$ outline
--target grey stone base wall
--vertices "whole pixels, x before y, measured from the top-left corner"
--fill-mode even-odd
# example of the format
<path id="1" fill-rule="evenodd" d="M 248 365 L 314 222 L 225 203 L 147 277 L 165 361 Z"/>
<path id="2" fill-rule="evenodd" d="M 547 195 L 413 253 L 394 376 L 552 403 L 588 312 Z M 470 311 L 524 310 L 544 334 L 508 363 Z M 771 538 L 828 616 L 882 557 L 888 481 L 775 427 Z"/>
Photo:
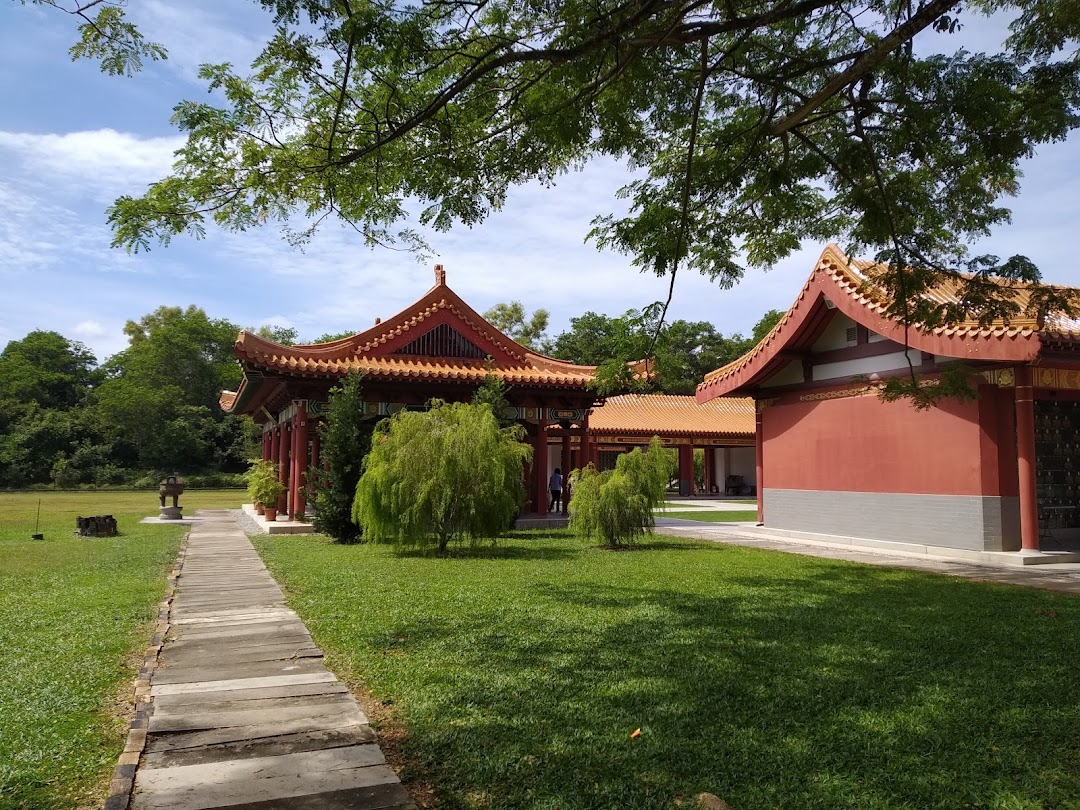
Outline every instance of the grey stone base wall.
<path id="1" fill-rule="evenodd" d="M 766 527 L 789 530 L 895 542 L 913 543 L 978 551 L 1010 551 L 1019 549 L 1019 498 L 1013 497 L 938 495 L 773 489 L 765 488 L 763 492 L 764 522 Z"/>

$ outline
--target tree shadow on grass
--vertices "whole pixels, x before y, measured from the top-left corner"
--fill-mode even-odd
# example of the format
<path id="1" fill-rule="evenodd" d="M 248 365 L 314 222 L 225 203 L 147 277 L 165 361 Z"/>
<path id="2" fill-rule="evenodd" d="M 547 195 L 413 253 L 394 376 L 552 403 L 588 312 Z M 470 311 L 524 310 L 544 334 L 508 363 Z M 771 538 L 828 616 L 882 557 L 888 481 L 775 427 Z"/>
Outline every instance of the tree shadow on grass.
<path id="1" fill-rule="evenodd" d="M 444 553 L 435 548 L 419 549 L 399 549 L 394 552 L 394 556 L 405 559 L 460 560 L 550 560 L 548 561 L 571 559 L 579 555 L 584 549 L 578 550 L 541 545 L 529 546 L 518 544 L 510 545 L 497 544 L 493 545 L 488 542 L 480 541 L 474 545 L 451 546 Z"/>
<path id="2" fill-rule="evenodd" d="M 474 612 L 398 624 L 405 667 L 423 667 L 422 686 L 406 700 L 407 750 L 424 763 L 440 763 L 438 788 L 447 807 L 469 807 L 479 795 L 489 807 L 660 808 L 703 790 L 718 794 L 740 810 L 770 807 L 859 808 L 1006 807 L 1073 808 L 1080 791 L 1080 706 L 1066 696 L 1080 665 L 1080 603 L 1062 596 L 828 561 L 806 561 L 717 579 L 710 591 L 581 582 L 537 582 L 518 603 L 486 602 Z"/>
<path id="3" fill-rule="evenodd" d="M 684 551 L 722 553 L 728 551 L 729 547 L 707 540 L 699 540 L 691 538 L 683 539 L 674 539 L 664 535 L 655 535 L 644 540 L 640 540 L 627 545 L 616 546 L 595 546 L 593 547 L 604 551 L 625 552 L 643 552 Z"/>

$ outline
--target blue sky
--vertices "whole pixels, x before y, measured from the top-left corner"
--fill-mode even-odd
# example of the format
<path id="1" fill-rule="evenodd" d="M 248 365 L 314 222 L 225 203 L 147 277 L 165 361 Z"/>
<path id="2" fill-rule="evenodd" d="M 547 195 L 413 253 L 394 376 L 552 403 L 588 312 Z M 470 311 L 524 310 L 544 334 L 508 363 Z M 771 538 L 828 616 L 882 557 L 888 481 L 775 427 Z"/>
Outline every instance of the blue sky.
<path id="1" fill-rule="evenodd" d="M 513 191 L 504 209 L 479 226 L 429 236 L 438 257 L 423 263 L 408 255 L 365 247 L 353 232 L 330 225 L 302 253 L 288 246 L 274 228 L 239 235 L 211 230 L 205 240 L 179 238 L 169 246 L 133 256 L 111 248 L 104 208 L 119 194 L 135 194 L 166 173 L 180 138 L 169 122 L 172 106 L 182 98 L 204 98 L 205 88 L 195 77 L 200 62 L 249 63 L 270 29 L 269 20 L 254 4 L 237 0 L 129 0 L 129 13 L 149 37 L 169 47 L 169 61 L 149 65 L 133 78 L 107 77 L 92 62 L 70 62 L 66 51 L 76 37 L 72 20 L 52 10 L 0 0 L 0 301 L 0 347 L 34 329 L 50 329 L 86 343 L 101 360 L 126 346 L 122 325 L 163 305 L 199 305 L 211 316 L 249 327 L 269 323 L 295 327 L 303 337 L 364 328 L 415 301 L 431 286 L 433 262 L 444 264 L 450 285 L 480 312 L 501 301 L 520 300 L 529 309 L 549 309 L 552 335 L 568 327 L 570 318 L 589 310 L 615 315 L 665 297 L 667 282 L 637 272 L 623 255 L 599 252 L 584 240 L 592 217 L 619 209 L 613 192 L 627 181 L 627 171 L 612 161 L 598 161 L 580 173 L 563 176 L 554 188 L 527 186 Z M 1080 285 L 1080 267 L 1074 258 L 1080 176 L 1080 136 L 1047 147 L 1026 164 L 1021 196 L 1009 201 L 1014 221 L 975 249 L 1004 256 L 1021 253 L 1036 261 L 1048 282 Z M 722 290 L 700 277 L 681 273 L 670 317 L 712 321 L 722 333 L 748 332 L 764 311 L 789 307 L 823 246 L 809 244 L 769 273 L 753 273 L 732 290 Z M 971 50 L 993 50 L 1001 27 L 969 16 L 964 32 L 942 41 L 950 49 L 961 43 Z"/>

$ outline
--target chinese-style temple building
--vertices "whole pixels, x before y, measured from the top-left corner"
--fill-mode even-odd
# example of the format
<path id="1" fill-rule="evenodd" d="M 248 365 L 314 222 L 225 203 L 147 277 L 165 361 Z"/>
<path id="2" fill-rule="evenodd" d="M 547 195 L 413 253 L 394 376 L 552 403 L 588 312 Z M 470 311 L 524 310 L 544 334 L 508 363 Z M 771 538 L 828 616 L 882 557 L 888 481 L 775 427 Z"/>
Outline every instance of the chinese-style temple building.
<path id="1" fill-rule="evenodd" d="M 490 325 L 447 286 L 444 270 L 436 266 L 435 285 L 421 299 L 397 315 L 351 337 L 316 345 L 282 346 L 247 332 L 239 333 L 235 351 L 244 376 L 237 392 L 223 392 L 220 405 L 228 412 L 249 414 L 263 427 L 262 457 L 280 464 L 280 476 L 287 487 L 277 507 L 294 520 L 305 515 L 303 473 L 321 460 L 317 425 L 327 407 L 330 388 L 347 373 L 361 373 L 365 413 L 376 421 L 404 408 L 421 408 L 434 396 L 449 401 L 469 401 L 489 372 L 505 382 L 510 413 L 526 430 L 535 455 L 528 476 L 527 512 L 546 511 L 548 478 L 556 466 L 565 472 L 592 463 L 601 468 L 614 467 L 616 454 L 647 445 L 654 434 L 679 451 L 680 493 L 694 494 L 693 449 L 705 448 L 705 492 L 751 493 L 756 482 L 754 463 L 754 405 L 750 398 L 724 399 L 700 406 L 691 396 L 621 395 L 602 400 L 589 386 L 597 369 L 550 358 L 521 345 Z"/>
<path id="2" fill-rule="evenodd" d="M 756 484 L 754 403 L 751 398 L 719 397 L 700 405 L 693 396 L 625 394 L 607 398 L 602 407 L 594 408 L 589 417 L 588 429 L 590 444 L 596 454 L 595 461 L 600 469 L 613 468 L 618 453 L 648 445 L 653 435 L 661 437 L 664 446 L 678 448 L 679 495 L 696 495 L 692 452 L 698 447 L 704 450 L 704 494 L 744 495 L 753 493 Z"/>
<path id="3" fill-rule="evenodd" d="M 436 283 L 420 300 L 395 316 L 353 336 L 324 344 L 283 346 L 242 331 L 236 342 L 236 353 L 244 375 L 237 392 L 223 392 L 220 405 L 228 412 L 250 414 L 263 428 L 262 457 L 280 464 L 280 475 L 287 488 L 279 503 L 279 511 L 293 519 L 304 515 L 303 473 L 321 461 L 317 423 L 328 405 L 329 389 L 347 373 L 361 373 L 365 412 L 376 420 L 404 408 L 423 407 L 431 398 L 468 402 L 489 373 L 505 382 L 511 413 L 526 429 L 534 454 L 528 481 L 527 512 L 546 510 L 548 478 L 555 465 L 568 469 L 596 456 L 588 438 L 589 410 L 599 400 L 589 385 L 597 369 L 549 358 L 519 344 L 490 325 L 447 286 L 442 265 L 435 267 Z M 558 446 L 549 454 L 551 428 L 558 428 Z"/>
<path id="4" fill-rule="evenodd" d="M 902 322 L 885 314 L 889 301 L 872 280 L 881 267 L 847 258 L 835 245 L 826 248 L 797 299 L 776 327 L 745 356 L 707 375 L 696 394 L 702 404 L 727 396 L 750 396 L 756 401 L 757 487 L 759 518 L 767 527 L 863 539 L 873 543 L 910 543 L 982 552 L 1024 551 L 1022 562 L 1045 562 L 1059 548 L 1080 530 L 1080 322 L 1053 312 L 1043 318 L 1021 316 L 983 328 L 976 321 L 932 329 L 909 326 L 907 342 L 915 369 L 930 385 L 944 364 L 962 361 L 976 372 L 977 401 L 942 400 L 926 410 L 917 410 L 909 400 L 881 401 L 878 381 L 907 373 Z M 957 301 L 955 284 L 944 280 L 931 294 L 941 302 Z M 1028 287 L 1011 285 L 1022 312 L 1030 296 Z"/>

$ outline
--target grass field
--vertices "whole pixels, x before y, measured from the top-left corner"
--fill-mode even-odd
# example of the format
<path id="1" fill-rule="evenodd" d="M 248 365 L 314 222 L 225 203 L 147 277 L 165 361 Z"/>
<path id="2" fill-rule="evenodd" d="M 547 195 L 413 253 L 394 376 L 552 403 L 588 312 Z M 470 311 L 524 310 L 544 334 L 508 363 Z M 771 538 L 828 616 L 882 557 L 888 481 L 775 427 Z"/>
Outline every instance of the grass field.
<path id="1" fill-rule="evenodd" d="M 705 522 L 748 522 L 757 520 L 757 510 L 700 510 L 694 511 L 668 510 L 655 512 L 656 517 L 672 518 Z"/>
<path id="2" fill-rule="evenodd" d="M 0 809 L 38 810 L 99 806 L 123 743 L 127 713 L 134 670 L 132 653 L 143 653 L 150 640 L 149 620 L 153 618 L 184 529 L 178 526 L 142 526 L 136 521 L 158 511 L 156 493 L 94 493 L 38 492 L 30 493 L 0 493 Z M 114 538 L 73 538 L 75 516 L 111 514 L 118 519 L 121 536 Z M 242 492 L 193 492 L 180 497 L 188 514 L 197 508 L 239 505 Z M 44 541 L 32 541 L 39 498 Z"/>
<path id="3" fill-rule="evenodd" d="M 782 808 L 1063 810 L 1080 806 L 1080 703 L 1072 695 L 1080 664 L 1080 600 L 1063 595 L 752 549 L 656 538 L 633 551 L 607 553 L 562 536 L 517 535 L 492 549 L 460 550 L 448 557 L 394 554 L 389 549 L 339 546 L 318 537 L 258 537 L 255 543 L 336 669 L 360 679 L 393 713 L 404 732 L 405 776 L 430 782 L 448 808 L 669 808 L 707 790 L 739 809 Z"/>

